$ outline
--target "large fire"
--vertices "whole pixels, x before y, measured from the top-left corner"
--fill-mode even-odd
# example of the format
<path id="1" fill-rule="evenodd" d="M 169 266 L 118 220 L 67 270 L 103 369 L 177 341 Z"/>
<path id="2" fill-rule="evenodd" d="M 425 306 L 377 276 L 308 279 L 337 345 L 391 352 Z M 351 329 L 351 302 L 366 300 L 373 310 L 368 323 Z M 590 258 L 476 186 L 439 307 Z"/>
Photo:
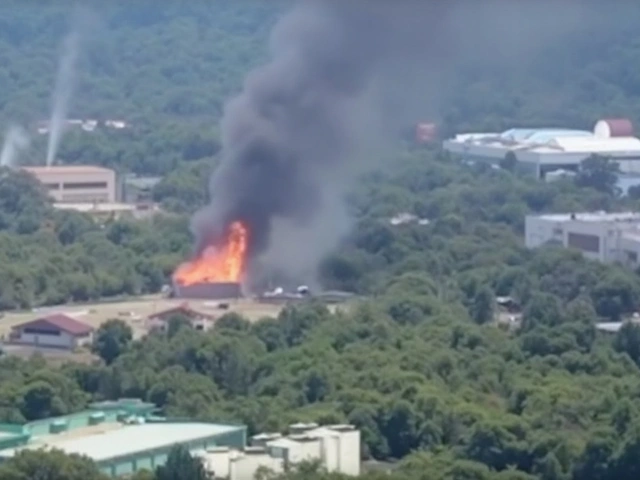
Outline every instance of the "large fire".
<path id="1" fill-rule="evenodd" d="M 220 247 L 210 246 L 205 249 L 200 256 L 179 266 L 174 273 L 174 281 L 183 286 L 187 286 L 202 283 L 229 282 L 240 282 L 244 271 L 247 251 L 248 229 L 240 222 L 235 222 L 230 225 L 226 239 Z"/>

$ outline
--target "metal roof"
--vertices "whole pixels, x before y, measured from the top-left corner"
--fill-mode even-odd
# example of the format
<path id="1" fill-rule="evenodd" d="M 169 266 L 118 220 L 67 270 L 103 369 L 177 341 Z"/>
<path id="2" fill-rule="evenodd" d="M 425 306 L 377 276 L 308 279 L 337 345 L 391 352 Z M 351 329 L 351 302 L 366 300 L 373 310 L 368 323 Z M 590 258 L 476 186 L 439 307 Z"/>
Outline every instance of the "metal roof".
<path id="1" fill-rule="evenodd" d="M 48 174 L 62 174 L 85 173 L 113 173 L 113 170 L 103 167 L 91 165 L 54 165 L 50 166 L 25 166 L 20 168 L 35 175 Z"/>
<path id="2" fill-rule="evenodd" d="M 215 436 L 246 429 L 242 426 L 237 426 L 202 423 L 177 423 L 162 422 L 137 425 L 114 425 L 105 424 L 93 429 L 87 429 L 86 433 L 78 431 L 70 438 L 63 435 L 50 435 L 38 438 L 37 442 L 20 448 L 1 451 L 0 457 L 10 457 L 22 449 L 56 448 L 68 454 L 84 455 L 98 462 L 125 456 L 139 454 L 151 450 L 170 447 L 176 444 L 208 439 Z"/>
<path id="3" fill-rule="evenodd" d="M 590 222 L 606 222 L 619 223 L 640 222 L 640 212 L 630 212 L 593 212 L 571 213 L 557 213 L 537 215 L 532 215 L 528 217 L 539 218 L 546 220 L 561 222 L 567 221 Z"/>
<path id="4" fill-rule="evenodd" d="M 23 329 L 38 324 L 45 323 L 72 335 L 84 335 L 93 331 L 93 328 L 89 325 L 63 314 L 57 313 L 58 314 L 53 314 L 43 317 L 24 323 L 16 325 L 12 328 L 17 329 Z"/>
<path id="5" fill-rule="evenodd" d="M 570 136 L 575 137 L 589 137 L 594 136 L 592 132 L 582 130 L 568 129 L 544 128 L 538 128 L 536 129 L 510 129 L 500 134 L 501 138 L 524 143 L 545 143 L 553 139 L 560 137 L 566 137 Z"/>
<path id="6" fill-rule="evenodd" d="M 640 152 L 640 139 L 633 137 L 613 137 L 609 138 L 587 137 L 558 137 L 551 140 L 550 144 L 558 147 L 567 152 L 583 152 L 594 153 L 601 152 L 605 153 L 622 152 Z"/>

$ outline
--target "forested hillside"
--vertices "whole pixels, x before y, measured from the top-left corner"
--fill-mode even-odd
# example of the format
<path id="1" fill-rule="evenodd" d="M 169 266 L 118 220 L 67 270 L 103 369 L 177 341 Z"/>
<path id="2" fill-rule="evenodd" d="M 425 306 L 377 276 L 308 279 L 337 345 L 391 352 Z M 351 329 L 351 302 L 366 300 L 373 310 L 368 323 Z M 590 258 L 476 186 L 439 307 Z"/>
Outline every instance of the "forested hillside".
<path id="1" fill-rule="evenodd" d="M 353 189 L 350 199 L 353 233 L 324 261 L 320 272 L 324 286 L 360 292 L 367 299 L 335 314 L 316 304 L 287 308 L 280 316 L 252 324 L 231 313 L 209 334 L 182 328 L 136 341 L 118 339 L 116 353 L 95 364 L 50 366 L 41 358 L 0 357 L 0 421 L 17 422 L 76 411 L 97 399 L 140 397 L 156 403 L 169 416 L 246 422 L 251 432 L 281 429 L 293 421 L 352 422 L 362 430 L 366 458 L 393 463 L 395 473 L 368 473 L 364 477 L 404 480 L 608 480 L 637 478 L 640 374 L 640 327 L 629 325 L 609 336 L 595 330 L 597 321 L 626 319 L 640 304 L 640 277 L 637 272 L 584 260 L 578 253 L 559 249 L 525 250 L 522 239 L 524 215 L 533 212 L 639 208 L 639 201 L 566 180 L 548 185 L 506 170 L 466 165 L 434 148 L 417 150 L 393 135 L 385 169 L 367 174 Z M 180 260 L 190 251 L 189 215 L 206 201 L 206 182 L 220 147 L 217 126 L 225 100 L 241 87 L 244 74 L 265 56 L 267 32 L 283 7 L 269 2 L 220 0 L 213 2 L 96 2 L 86 49 L 80 61 L 78 91 L 70 111 L 70 117 L 123 118 L 133 126 L 122 131 L 70 132 L 61 145 L 60 160 L 78 163 L 102 163 L 124 171 L 165 176 L 154 196 L 173 208 L 175 214 L 143 222 L 113 221 L 101 227 L 82 214 L 56 212 L 32 178 L 8 169 L 0 171 L 0 310 L 158 292 Z M 603 16 L 600 29 L 573 30 L 562 42 L 530 49 L 515 69 L 503 64 L 493 70 L 473 62 L 455 67 L 437 109 L 424 110 L 451 130 L 546 124 L 581 127 L 608 113 L 640 119 L 640 89 L 634 70 L 640 51 L 637 15 L 632 8 Z M 16 0 L 0 5 L 0 119 L 27 125 L 47 117 L 59 42 L 69 29 L 70 9 L 62 1 L 33 6 Z M 0 479 L 46 478 L 96 480 L 102 478 L 90 462 L 53 454 L 27 454 L 0 466 Z M 514 330 L 495 324 L 496 296 L 511 296 L 523 309 L 522 328 Z M 429 220 L 423 224 L 390 225 L 389 218 L 405 211 Z M 26 161 L 41 163 L 45 139 L 39 136 Z M 324 473 L 291 473 L 282 479 L 325 479 Z M 37 478 L 40 471 L 66 473 Z"/>

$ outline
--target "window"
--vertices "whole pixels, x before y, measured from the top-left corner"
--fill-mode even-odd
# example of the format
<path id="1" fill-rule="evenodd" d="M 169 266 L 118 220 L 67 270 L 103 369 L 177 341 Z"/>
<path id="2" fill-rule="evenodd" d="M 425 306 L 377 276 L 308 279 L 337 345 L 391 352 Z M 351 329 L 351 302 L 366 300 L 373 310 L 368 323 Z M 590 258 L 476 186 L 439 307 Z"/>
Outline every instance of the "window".
<path id="1" fill-rule="evenodd" d="M 101 201 L 105 203 L 109 201 L 108 195 L 88 194 L 61 194 L 61 200 L 65 202 L 80 202 L 78 203 L 86 202 L 91 203 L 96 202 L 100 203 Z"/>
<path id="2" fill-rule="evenodd" d="M 575 233 L 568 233 L 568 246 L 576 248 L 586 252 L 599 253 L 600 249 L 600 240 L 598 236 L 594 235 L 583 234 Z"/>
<path id="3" fill-rule="evenodd" d="M 625 251 L 627 258 L 628 261 L 636 263 L 638 260 L 638 253 L 633 251 L 627 251 L 629 250 Z"/>
<path id="4" fill-rule="evenodd" d="M 45 188 L 49 190 L 55 190 L 59 189 L 60 185 L 59 183 L 44 183 Z"/>
<path id="5" fill-rule="evenodd" d="M 33 327 L 27 327 L 23 329 L 23 333 L 27 334 L 40 335 L 58 336 L 62 333 L 59 330 L 43 328 Z"/>
<path id="6" fill-rule="evenodd" d="M 102 189 L 107 188 L 107 182 L 81 182 L 77 183 L 63 183 L 63 189 L 67 190 L 76 189 Z"/>

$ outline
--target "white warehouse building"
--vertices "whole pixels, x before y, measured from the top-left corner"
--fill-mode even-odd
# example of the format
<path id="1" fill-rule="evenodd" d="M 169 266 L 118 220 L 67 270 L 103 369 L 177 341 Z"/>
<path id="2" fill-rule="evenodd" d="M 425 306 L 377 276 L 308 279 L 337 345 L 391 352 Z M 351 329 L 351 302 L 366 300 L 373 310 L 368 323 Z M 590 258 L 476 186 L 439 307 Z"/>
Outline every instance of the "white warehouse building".
<path id="1" fill-rule="evenodd" d="M 290 467 L 303 462 L 319 462 L 321 468 L 330 473 L 338 473 L 351 476 L 359 476 L 361 467 L 360 432 L 351 425 L 342 425 L 320 426 L 313 424 L 295 424 L 290 426 L 291 435 L 286 436 L 276 433 L 264 433 L 252 437 L 251 446 L 240 450 L 224 447 L 215 447 L 196 453 L 202 459 L 208 472 L 215 478 L 234 480 L 253 480 L 258 472 L 265 469 L 275 474 L 283 473 Z"/>
<path id="2" fill-rule="evenodd" d="M 445 150 L 458 155 L 469 161 L 487 161 L 498 164 L 510 151 L 515 155 L 520 169 L 533 173 L 539 178 L 544 178 L 547 173 L 561 170 L 568 171 L 576 171 L 583 160 L 595 154 L 607 157 L 619 162 L 621 173 L 640 173 L 640 140 L 633 135 L 633 127 L 630 121 L 622 119 L 610 119 L 597 122 L 593 131 L 549 128 L 527 129 L 515 128 L 499 133 L 469 133 L 456 135 L 455 138 L 444 141 L 443 146 Z"/>
<path id="3" fill-rule="evenodd" d="M 535 248 L 549 244 L 562 245 L 567 248 L 574 248 L 580 250 L 586 257 L 606 263 L 619 262 L 630 267 L 638 267 L 640 255 L 640 213 L 632 212 L 615 213 L 596 212 L 592 213 L 571 213 L 536 215 L 527 216 L 525 220 L 525 245 L 529 248 Z"/>

